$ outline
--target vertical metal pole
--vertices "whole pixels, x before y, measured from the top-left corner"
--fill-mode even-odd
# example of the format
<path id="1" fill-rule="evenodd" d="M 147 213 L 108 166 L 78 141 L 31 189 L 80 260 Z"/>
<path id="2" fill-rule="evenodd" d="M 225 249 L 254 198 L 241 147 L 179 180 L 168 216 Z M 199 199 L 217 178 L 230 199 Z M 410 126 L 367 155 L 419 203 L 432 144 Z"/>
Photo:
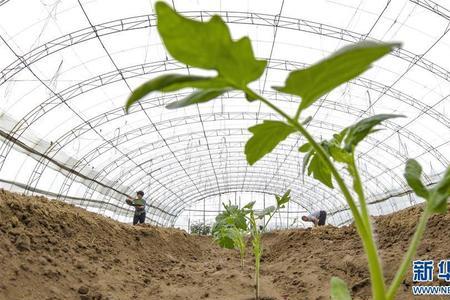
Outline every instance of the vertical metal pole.
<path id="1" fill-rule="evenodd" d="M 263 197 L 263 211 L 266 207 L 266 205 L 265 196 L 266 194 L 264 192 Z M 265 220 L 263 221 L 265 225 L 266 221 L 266 217 L 265 215 L 263 219 Z"/>
<path id="2" fill-rule="evenodd" d="M 289 227 L 289 211 L 290 209 L 289 202 L 288 201 L 287 206 L 286 210 L 287 209 L 286 214 L 287 218 L 286 216 L 286 229 L 290 228 Z"/>
<path id="3" fill-rule="evenodd" d="M 203 202 L 203 224 L 205 224 L 205 218 L 206 220 L 205 215 L 205 209 L 206 211 L 205 201 L 206 201 L 204 197 Z"/>

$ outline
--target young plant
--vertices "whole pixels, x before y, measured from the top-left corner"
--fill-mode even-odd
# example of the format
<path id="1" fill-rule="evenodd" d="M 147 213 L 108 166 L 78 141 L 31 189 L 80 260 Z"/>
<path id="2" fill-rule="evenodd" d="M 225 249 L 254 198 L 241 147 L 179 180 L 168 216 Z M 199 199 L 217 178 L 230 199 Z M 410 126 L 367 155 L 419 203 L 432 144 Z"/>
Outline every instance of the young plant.
<path id="1" fill-rule="evenodd" d="M 222 247 L 229 249 L 238 249 L 240 254 L 241 268 L 244 268 L 244 261 L 246 253 L 245 237 L 248 230 L 248 226 L 246 216 L 248 210 L 244 208 L 239 210 L 238 206 L 234 206 L 229 203 L 228 205 L 224 204 L 224 212 L 220 213 L 216 218 L 216 222 L 213 227 L 212 232 L 214 241 Z"/>
<path id="2" fill-rule="evenodd" d="M 190 232 L 191 234 L 202 235 L 209 235 L 211 231 L 211 226 L 202 222 L 197 222 L 199 223 L 195 223 L 190 226 Z"/>
<path id="3" fill-rule="evenodd" d="M 149 81 L 136 89 L 129 98 L 126 104 L 126 110 L 134 103 L 150 93 L 157 91 L 164 92 L 171 92 L 186 88 L 195 88 L 194 92 L 181 100 L 167 105 L 168 109 L 178 108 L 209 101 L 233 90 L 241 91 L 248 101 L 261 101 L 281 116 L 284 121 L 267 120 L 248 129 L 253 135 L 245 145 L 245 153 L 248 163 L 252 165 L 269 153 L 281 142 L 294 133 L 302 135 L 308 142 L 298 150 L 304 153 L 304 171 L 332 189 L 336 183 L 347 202 L 352 214 L 368 260 L 373 300 L 389 300 L 393 299 L 410 263 L 425 229 L 428 218 L 434 213 L 445 212 L 447 208 L 447 200 L 450 195 L 450 166 L 446 172 L 442 180 L 432 188 L 427 189 L 420 179 L 421 167 L 415 160 L 408 160 L 405 172 L 406 180 L 416 195 L 426 199 L 425 207 L 410 245 L 401 265 L 389 287 L 386 287 L 377 248 L 375 242 L 362 182 L 356 166 L 355 152 L 357 145 L 365 138 L 379 129 L 374 128 L 387 119 L 401 117 L 397 115 L 383 114 L 364 119 L 336 134 L 328 141 L 316 141 L 306 127 L 311 118 L 300 121 L 302 111 L 314 104 L 318 99 L 340 85 L 358 76 L 370 68 L 372 63 L 389 53 L 401 44 L 395 43 L 361 42 L 345 47 L 323 60 L 307 68 L 290 72 L 283 87 L 272 87 L 277 91 L 302 98 L 298 108 L 290 115 L 265 98 L 248 87 L 250 83 L 260 78 L 265 69 L 267 62 L 254 57 L 250 41 L 246 36 L 236 41 L 231 38 L 228 27 L 218 16 L 214 16 L 207 22 L 199 22 L 185 18 L 178 14 L 163 2 L 157 2 L 156 9 L 158 20 L 158 30 L 168 52 L 177 60 L 191 67 L 216 71 L 216 76 L 202 76 L 169 74 L 160 76 Z M 334 277 L 331 282 L 333 299 L 349 299 L 350 295 L 344 282 Z M 350 186 L 344 179 L 342 174 L 338 172 L 337 165 L 343 165 L 347 170 L 352 182 Z"/>
<path id="4" fill-rule="evenodd" d="M 262 242 L 261 241 L 262 233 L 266 231 L 266 228 L 272 218 L 280 209 L 284 208 L 286 203 L 290 201 L 290 189 L 282 196 L 276 195 L 276 206 L 271 206 L 266 208 L 260 212 L 256 212 L 252 209 L 255 202 L 252 202 L 246 205 L 245 208 L 249 209 L 248 219 L 250 227 L 250 231 L 252 238 L 252 247 L 253 253 L 255 260 L 255 299 L 258 300 L 259 298 L 260 282 L 260 263 L 263 252 Z M 259 226 L 257 220 L 265 220 L 267 216 L 267 220 L 262 224 L 264 225 Z"/>
<path id="5" fill-rule="evenodd" d="M 241 257 L 241 267 L 243 268 L 245 253 L 245 234 L 250 233 L 252 240 L 252 248 L 255 261 L 255 294 L 256 300 L 259 300 L 260 274 L 260 263 L 263 252 L 261 237 L 271 219 L 279 209 L 284 208 L 286 203 L 290 200 L 290 189 L 282 196 L 275 195 L 276 199 L 276 206 L 270 206 L 259 212 L 255 212 L 253 208 L 255 202 L 250 202 L 240 209 L 236 206 L 230 204 L 224 205 L 225 211 L 220 214 L 216 218 L 216 222 L 213 227 L 213 232 L 214 240 L 222 247 L 229 249 L 239 249 Z M 258 225 L 258 220 L 265 220 L 262 225 Z"/>

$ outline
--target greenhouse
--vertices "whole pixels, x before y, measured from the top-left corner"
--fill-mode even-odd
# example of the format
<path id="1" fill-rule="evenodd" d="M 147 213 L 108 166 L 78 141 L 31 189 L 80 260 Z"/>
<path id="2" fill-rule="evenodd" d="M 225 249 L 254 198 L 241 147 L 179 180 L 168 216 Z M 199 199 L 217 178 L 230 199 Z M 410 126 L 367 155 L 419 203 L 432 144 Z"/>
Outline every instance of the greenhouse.
<path id="1" fill-rule="evenodd" d="M 450 299 L 450 215 L 447 208 L 450 197 L 450 3 L 443 0 L 321 0 L 317 1 L 195 0 L 147 1 L 93 0 L 0 0 L 0 279 L 0 299 L 254 299 L 259 300 L 314 299 Z"/>

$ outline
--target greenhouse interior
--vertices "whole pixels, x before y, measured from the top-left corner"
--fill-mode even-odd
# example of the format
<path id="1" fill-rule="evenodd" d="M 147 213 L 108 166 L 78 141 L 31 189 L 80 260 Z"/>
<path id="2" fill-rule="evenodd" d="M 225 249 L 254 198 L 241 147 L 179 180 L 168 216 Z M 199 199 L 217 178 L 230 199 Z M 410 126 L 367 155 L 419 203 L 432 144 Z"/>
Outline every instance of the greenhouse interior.
<path id="1" fill-rule="evenodd" d="M 173 0 L 169 1 L 71 0 L 0 0 L 0 300 L 33 299 L 127 300 L 132 299 L 199 299 L 248 300 L 450 299 L 450 132 L 450 2 L 443 0 L 271 0 Z"/>

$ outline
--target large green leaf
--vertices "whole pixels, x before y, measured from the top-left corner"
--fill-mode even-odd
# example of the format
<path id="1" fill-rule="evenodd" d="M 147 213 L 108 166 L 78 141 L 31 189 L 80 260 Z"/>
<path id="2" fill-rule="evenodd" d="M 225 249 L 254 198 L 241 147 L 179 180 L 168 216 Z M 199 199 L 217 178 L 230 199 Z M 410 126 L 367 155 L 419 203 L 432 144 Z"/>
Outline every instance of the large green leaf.
<path id="1" fill-rule="evenodd" d="M 221 77 L 235 87 L 240 88 L 245 88 L 247 84 L 259 78 L 264 71 L 267 62 L 262 60 L 257 60 L 254 56 L 250 41 L 247 37 L 241 39 L 237 41 L 232 40 L 230 33 L 226 25 L 218 16 L 214 16 L 207 22 L 200 22 L 183 17 L 173 10 L 170 6 L 163 2 L 157 2 L 155 7 L 158 19 L 157 27 L 161 37 L 169 53 L 177 60 L 191 66 L 205 69 L 216 70 Z"/>
<path id="2" fill-rule="evenodd" d="M 423 198 L 428 200 L 429 198 L 429 191 L 424 185 L 421 180 L 422 168 L 419 163 L 415 160 L 413 159 L 409 159 L 406 164 L 404 176 L 408 184 L 412 189 L 416 195 Z"/>
<path id="3" fill-rule="evenodd" d="M 299 109 L 303 110 L 311 105 L 323 95 L 329 92 L 338 86 L 356 77 L 368 69 L 374 61 L 391 52 L 394 47 L 398 47 L 400 44 L 369 42 L 365 41 L 348 46 L 333 54 L 329 57 L 305 69 L 294 71 L 289 74 L 284 87 L 274 87 L 274 89 L 290 94 L 302 97 Z"/>
<path id="4" fill-rule="evenodd" d="M 353 148 L 368 135 L 374 131 L 374 127 L 384 121 L 392 118 L 405 117 L 401 115 L 389 114 L 379 114 L 362 120 L 351 126 L 346 128 L 346 132 L 345 136 L 344 143 L 345 144 L 344 149 L 349 152 L 352 152 Z"/>
<path id="5" fill-rule="evenodd" d="M 247 225 L 246 214 L 249 212 L 243 208 L 241 210 L 238 206 L 234 205 L 230 204 L 232 203 L 227 204 L 223 204 L 225 210 L 216 217 L 216 223 L 220 226 L 225 225 L 223 226 L 232 225 L 238 228 L 238 229 L 247 230 Z"/>
<path id="6" fill-rule="evenodd" d="M 324 163 L 322 158 L 317 154 L 313 154 L 308 166 L 308 175 L 312 174 L 314 178 L 318 180 L 330 188 L 333 188 L 332 177 L 331 171 L 328 166 Z"/>
<path id="7" fill-rule="evenodd" d="M 341 279 L 337 277 L 332 277 L 331 282 L 331 299 L 334 300 L 351 300 L 351 296 L 348 289 L 347 284 Z"/>
<path id="8" fill-rule="evenodd" d="M 206 102 L 210 100 L 214 99 L 230 90 L 228 89 L 206 89 L 202 90 L 199 90 L 191 94 L 183 99 L 179 101 L 173 102 L 167 105 L 166 108 L 171 109 L 179 108 L 195 104 Z"/>
<path id="9" fill-rule="evenodd" d="M 450 165 L 445 173 L 443 177 L 430 191 L 430 203 L 432 212 L 443 213 L 447 211 L 448 202 L 450 199 Z"/>
<path id="10" fill-rule="evenodd" d="M 333 134 L 333 137 L 330 141 L 326 141 L 322 143 L 326 145 L 326 148 L 331 157 L 337 162 L 349 164 L 351 160 L 352 155 L 346 151 L 341 147 L 342 141 L 348 132 L 350 128 L 345 128 L 339 133 L 337 133 Z"/>
<path id="11" fill-rule="evenodd" d="M 315 150 L 309 150 L 311 151 L 307 152 L 303 158 L 302 167 L 302 174 L 304 174 L 312 157 L 315 155 Z"/>
<path id="12" fill-rule="evenodd" d="M 223 248 L 232 249 L 236 248 L 234 233 L 233 228 L 232 226 L 222 226 L 213 232 L 213 236 L 216 243 Z"/>
<path id="13" fill-rule="evenodd" d="M 351 161 L 352 157 L 350 153 L 339 147 L 334 145 L 331 145 L 329 149 L 331 156 L 334 160 L 338 162 L 347 164 L 351 163 Z"/>
<path id="14" fill-rule="evenodd" d="M 287 124 L 280 121 L 265 120 L 262 124 L 258 124 L 248 129 L 253 135 L 248 141 L 245 146 L 245 152 L 248 163 L 252 165 L 260 159 L 265 155 L 269 153 L 282 141 L 288 137 L 291 133 L 295 132 L 295 129 Z"/>
<path id="15" fill-rule="evenodd" d="M 304 174 L 307 168 L 308 172 L 308 176 L 312 174 L 314 178 L 318 180 L 327 186 L 333 188 L 331 169 L 325 164 L 323 160 L 312 147 L 309 143 L 307 143 L 302 145 L 299 149 L 300 152 L 307 152 L 303 159 L 302 173 Z M 328 141 L 322 141 L 320 144 L 325 151 L 325 152 L 330 157 L 330 149 L 331 143 Z"/>
<path id="16" fill-rule="evenodd" d="M 220 89 L 225 88 L 229 85 L 227 83 L 219 78 L 196 76 L 173 74 L 167 74 L 155 78 L 143 84 L 133 91 L 131 95 L 128 99 L 126 105 L 126 109 L 128 112 L 129 107 L 133 104 L 141 99 L 147 95 L 155 91 L 168 92 L 176 91 L 188 87 L 192 88 L 211 89 Z"/>
<path id="17" fill-rule="evenodd" d="M 310 151 L 312 148 L 311 143 L 310 145 L 308 141 L 307 143 L 306 143 L 299 147 L 299 152 L 305 153 Z"/>

